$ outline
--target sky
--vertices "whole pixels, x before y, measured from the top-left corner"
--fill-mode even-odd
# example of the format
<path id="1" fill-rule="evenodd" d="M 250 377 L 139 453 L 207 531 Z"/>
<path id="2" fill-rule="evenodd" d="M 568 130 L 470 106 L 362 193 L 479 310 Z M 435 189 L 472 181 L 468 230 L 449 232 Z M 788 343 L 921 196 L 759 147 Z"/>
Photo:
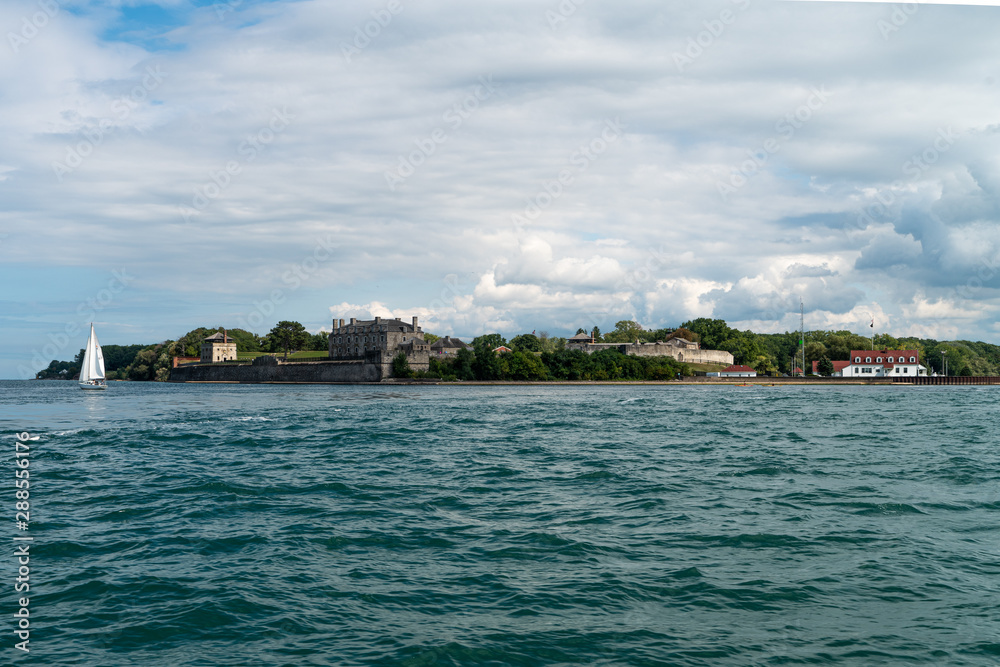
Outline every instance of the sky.
<path id="1" fill-rule="evenodd" d="M 803 307 L 806 328 L 894 334 L 1000 342 L 1000 39 L 1000 7 L 945 4 L 758 0 L 493 1 L 175 0 L 4 0 L 0 10 L 0 378 L 28 378 L 53 359 L 70 359 L 84 344 L 92 321 L 103 344 L 147 344 L 181 336 L 195 327 L 238 327 L 264 334 L 280 320 L 297 320 L 313 332 L 330 328 L 332 318 L 418 317 L 425 331 L 468 339 L 487 332 L 563 335 L 632 318 L 647 328 L 674 327 L 693 317 L 713 317 L 758 333 L 796 330 Z"/>

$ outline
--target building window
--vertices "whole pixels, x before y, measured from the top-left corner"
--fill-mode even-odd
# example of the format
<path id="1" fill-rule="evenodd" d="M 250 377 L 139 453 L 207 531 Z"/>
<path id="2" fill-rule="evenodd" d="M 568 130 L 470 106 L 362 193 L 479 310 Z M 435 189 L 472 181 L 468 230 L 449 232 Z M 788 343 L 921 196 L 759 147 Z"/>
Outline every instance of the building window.
<path id="1" fill-rule="evenodd" d="M 894 361 L 894 357 L 889 357 L 888 360 L 889 363 L 893 363 Z"/>
<path id="2" fill-rule="evenodd" d="M 866 357 L 865 363 L 871 363 L 871 357 Z"/>
<path id="3" fill-rule="evenodd" d="M 877 357 L 876 359 L 877 363 L 882 363 L 882 357 Z"/>
<path id="4" fill-rule="evenodd" d="M 860 357 L 856 357 L 855 359 L 855 363 L 859 363 L 861 362 L 861 358 Z"/>
<path id="5" fill-rule="evenodd" d="M 908 367 L 906 368 L 904 368 L 904 373 L 908 373 Z"/>
<path id="6" fill-rule="evenodd" d="M 916 362 L 916 358 L 911 356 L 910 359 L 910 363 L 914 363 Z"/>

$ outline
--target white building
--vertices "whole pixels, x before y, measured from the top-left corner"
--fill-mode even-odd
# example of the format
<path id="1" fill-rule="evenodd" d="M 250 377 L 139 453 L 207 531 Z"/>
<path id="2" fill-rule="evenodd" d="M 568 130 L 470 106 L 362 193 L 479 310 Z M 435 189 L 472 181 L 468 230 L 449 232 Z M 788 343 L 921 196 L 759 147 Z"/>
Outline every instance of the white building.
<path id="1" fill-rule="evenodd" d="M 836 361 L 834 374 L 846 377 L 866 378 L 879 377 L 914 377 L 927 375 L 927 369 L 919 363 L 919 352 L 915 350 L 853 350 L 847 363 L 840 372 L 836 372 L 839 365 Z"/>

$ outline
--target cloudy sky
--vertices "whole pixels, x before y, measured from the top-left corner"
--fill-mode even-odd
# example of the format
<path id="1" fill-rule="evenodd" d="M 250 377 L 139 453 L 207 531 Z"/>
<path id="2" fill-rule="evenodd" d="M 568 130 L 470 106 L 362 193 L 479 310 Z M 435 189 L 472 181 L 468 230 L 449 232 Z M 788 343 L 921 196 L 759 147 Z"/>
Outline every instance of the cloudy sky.
<path id="1" fill-rule="evenodd" d="M 5 0 L 0 6 L 0 377 L 18 378 L 81 349 L 92 320 L 103 343 L 149 343 L 176 337 L 197 326 L 240 326 L 264 334 L 280 319 L 298 320 L 315 332 L 336 317 L 419 316 L 426 331 L 468 338 L 486 332 L 572 334 L 579 326 L 611 329 L 622 318 L 659 328 L 704 315 L 763 332 L 797 329 L 801 298 L 808 328 L 876 329 L 902 335 L 1000 341 L 1000 210 L 1000 7 L 764 0 L 583 1 L 327 0 Z"/>

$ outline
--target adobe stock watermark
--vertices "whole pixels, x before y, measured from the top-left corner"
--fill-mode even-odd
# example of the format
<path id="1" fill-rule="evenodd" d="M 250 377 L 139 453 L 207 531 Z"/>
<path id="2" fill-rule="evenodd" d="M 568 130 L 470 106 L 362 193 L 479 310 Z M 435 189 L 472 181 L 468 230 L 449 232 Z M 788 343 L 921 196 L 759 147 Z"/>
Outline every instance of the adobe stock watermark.
<path id="1" fill-rule="evenodd" d="M 428 308 L 432 314 L 436 314 L 438 317 L 433 319 L 441 319 L 446 311 L 455 308 L 455 298 L 467 296 L 470 290 L 462 289 L 465 287 L 471 288 L 475 286 L 469 285 L 463 286 L 459 281 L 458 274 L 448 274 L 442 281 L 445 287 L 441 291 L 438 298 L 431 301 Z"/>
<path id="2" fill-rule="evenodd" d="M 17 33 L 8 30 L 7 37 L 12 50 L 15 54 L 19 53 L 21 47 L 25 46 L 39 34 L 41 30 L 45 28 L 60 9 L 60 4 L 55 0 L 36 0 L 36 4 L 40 7 L 40 11 L 34 13 L 30 16 L 22 16 L 20 29 Z"/>
<path id="3" fill-rule="evenodd" d="M 662 245 L 657 249 L 650 249 L 644 262 L 628 271 L 625 276 L 616 282 L 612 292 L 598 308 L 590 313 L 590 319 L 597 326 L 603 329 L 610 325 L 608 317 L 616 305 L 623 302 L 617 295 L 627 291 L 633 293 L 642 289 L 654 280 L 658 272 L 667 266 L 670 256 L 666 248 Z"/>
<path id="4" fill-rule="evenodd" d="M 362 26 L 355 27 L 353 40 L 349 43 L 341 41 L 340 48 L 346 62 L 350 64 L 353 57 L 357 56 L 382 34 L 382 31 L 390 25 L 396 16 L 402 12 L 404 8 L 400 0 L 389 0 L 384 9 L 376 10 L 371 12 L 372 20 L 367 22 Z"/>
<path id="5" fill-rule="evenodd" d="M 317 240 L 311 253 L 282 274 L 281 281 L 287 288 L 276 288 L 263 300 L 253 302 L 254 309 L 245 317 L 240 316 L 238 320 L 239 327 L 248 330 L 259 327 L 265 322 L 266 318 L 274 314 L 280 305 L 286 301 L 286 294 L 297 290 L 319 270 L 321 266 L 332 259 L 337 246 L 335 236 L 329 233 L 325 238 Z"/>
<path id="6" fill-rule="evenodd" d="M 576 177 L 588 170 L 592 163 L 605 153 L 611 145 L 620 139 L 626 126 L 621 121 L 619 116 L 611 120 L 605 120 L 604 127 L 600 134 L 587 143 L 578 147 L 569 158 L 570 167 L 561 169 L 555 179 L 543 182 L 542 187 L 534 196 L 528 198 L 526 206 L 521 213 L 512 214 L 511 219 L 516 231 L 520 233 L 532 222 L 536 221 L 546 209 L 562 196 L 568 186 L 572 185 Z"/>
<path id="7" fill-rule="evenodd" d="M 919 179 L 948 152 L 952 149 L 958 138 L 956 133 L 951 126 L 944 128 L 938 128 L 936 138 L 923 150 L 913 155 L 903 163 L 901 170 L 903 174 L 909 176 L 911 182 Z M 856 220 L 858 229 L 864 229 L 880 221 L 884 221 L 889 218 L 890 208 L 900 201 L 894 192 L 906 189 L 906 184 L 902 179 L 898 179 L 889 186 L 888 191 L 878 190 L 875 196 L 876 202 L 870 204 L 858 212 Z"/>
<path id="8" fill-rule="evenodd" d="M 115 100 L 110 107 L 115 116 L 102 118 L 95 126 L 82 130 L 83 139 L 74 146 L 66 146 L 66 153 L 63 162 L 55 161 L 51 165 L 57 180 L 61 183 L 64 177 L 79 168 L 88 157 L 104 142 L 105 138 L 113 133 L 129 116 L 163 81 L 167 75 L 156 65 L 147 67 L 139 85 L 135 86 L 128 94 Z"/>
<path id="9" fill-rule="evenodd" d="M 738 12 L 731 9 L 725 9 L 720 12 L 717 17 L 703 22 L 704 30 L 689 38 L 687 45 L 683 52 L 677 52 L 673 53 L 673 59 L 678 72 L 682 73 L 694 64 L 707 50 L 711 48 L 730 26 L 736 23 L 741 13 L 751 6 L 751 0 L 730 0 L 737 8 Z"/>
<path id="10" fill-rule="evenodd" d="M 908 23 L 911 17 L 917 14 L 921 3 L 902 3 L 892 5 L 893 8 L 888 20 L 881 18 L 876 22 L 876 26 L 880 32 L 884 40 L 888 41 L 893 34 L 897 32 Z"/>
<path id="11" fill-rule="evenodd" d="M 764 168 L 772 156 L 780 152 L 784 143 L 793 139 L 798 130 L 805 126 L 826 103 L 831 94 L 823 84 L 819 87 L 813 87 L 807 100 L 793 112 L 787 114 L 778 120 L 774 127 L 776 134 L 765 140 L 760 148 L 747 150 L 748 159 L 731 169 L 728 182 L 716 181 L 716 188 L 723 202 L 727 202 L 730 195 L 743 187 Z"/>
<path id="12" fill-rule="evenodd" d="M 217 16 L 220 21 L 224 21 L 229 13 L 234 13 L 236 9 L 243 5 L 243 0 L 227 0 L 224 2 L 217 2 L 212 7 L 216 13 Z"/>
<path id="13" fill-rule="evenodd" d="M 444 111 L 441 118 L 448 128 L 438 127 L 431 131 L 428 136 L 413 140 L 416 148 L 408 153 L 399 155 L 396 170 L 383 172 L 388 189 L 393 192 L 411 176 L 437 152 L 438 146 L 445 143 L 449 138 L 449 132 L 457 131 L 476 110 L 496 93 L 498 84 L 493 82 L 493 75 L 479 76 L 479 82 L 470 93 Z"/>
<path id="14" fill-rule="evenodd" d="M 579 7 L 584 4 L 587 0 L 561 0 L 555 10 L 547 10 L 545 16 L 551 30 L 556 30 L 560 24 L 564 23 L 575 14 Z"/>
<path id="15" fill-rule="evenodd" d="M 114 270 L 106 285 L 93 296 L 80 302 L 76 309 L 77 320 L 66 323 L 61 332 L 48 334 L 48 342 L 40 349 L 33 349 L 30 363 L 41 370 L 47 367 L 51 360 L 56 360 L 69 346 L 78 344 L 83 348 L 83 341 L 78 340 L 87 333 L 87 323 L 93 322 L 99 313 L 109 307 L 120 293 L 124 291 L 135 279 L 124 267 L 119 270 Z M 23 380 L 35 378 L 36 372 L 26 365 L 22 364 L 17 369 Z"/>
<path id="16" fill-rule="evenodd" d="M 179 211 L 185 222 L 190 222 L 192 217 L 203 211 L 231 185 L 234 177 L 241 174 L 245 165 L 250 163 L 290 125 L 290 121 L 294 119 L 285 106 L 281 110 L 273 109 L 271 118 L 266 125 L 246 138 L 237 148 L 237 154 L 244 160 L 231 160 L 217 171 L 209 170 L 209 180 L 194 189 L 190 207 L 179 205 Z"/>

